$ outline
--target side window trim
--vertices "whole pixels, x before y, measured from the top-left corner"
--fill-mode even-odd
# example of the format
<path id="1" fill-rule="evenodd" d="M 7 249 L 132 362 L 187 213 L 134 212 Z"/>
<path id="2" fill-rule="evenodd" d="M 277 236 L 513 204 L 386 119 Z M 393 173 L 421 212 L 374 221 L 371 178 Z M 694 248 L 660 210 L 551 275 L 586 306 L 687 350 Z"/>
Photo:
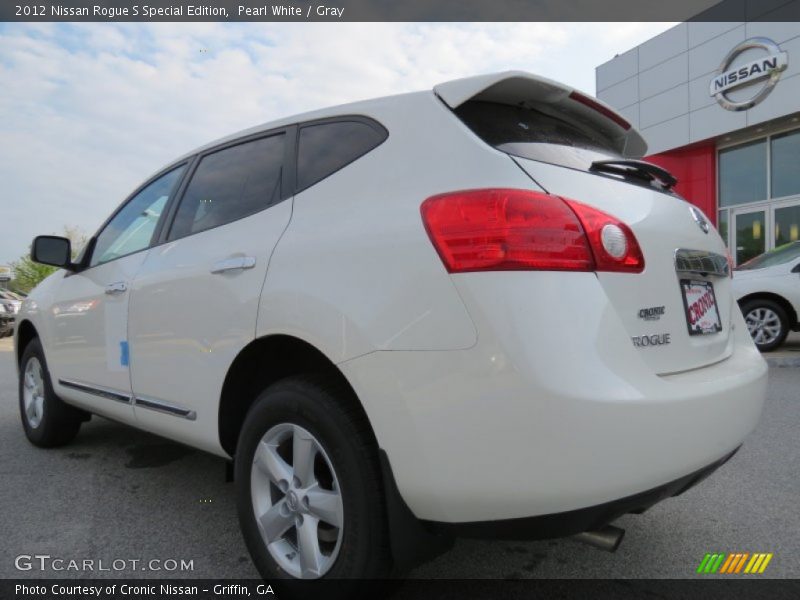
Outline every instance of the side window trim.
<path id="1" fill-rule="evenodd" d="M 162 169 L 148 179 L 127 196 L 98 228 L 88 242 L 91 246 L 83 257 L 80 271 L 85 271 L 106 264 L 123 257 L 119 257 L 94 265 L 90 265 L 95 249 L 95 243 L 98 237 L 120 212 L 147 187 L 162 177 L 179 168 L 184 168 L 183 172 L 171 190 L 165 209 L 160 217 L 150 241 L 149 245 L 131 254 L 147 250 L 157 245 L 159 232 L 167 218 L 167 210 L 179 190 L 183 185 L 190 167 L 193 162 L 193 157 L 173 163 Z"/>
<path id="2" fill-rule="evenodd" d="M 374 119 L 364 115 L 352 114 L 350 115 L 341 115 L 308 121 L 303 122 L 297 125 L 297 129 L 295 145 L 295 150 L 293 158 L 294 188 L 294 194 L 297 194 L 318 184 L 337 172 L 345 168 L 382 145 L 389 138 L 389 131 L 381 123 Z M 299 187 L 298 182 L 297 168 L 299 161 L 299 143 L 300 131 L 305 127 L 321 125 L 333 123 L 347 123 L 349 122 L 355 122 L 367 125 L 382 136 L 382 140 L 368 151 L 354 158 L 328 174 L 324 177 L 305 187 Z"/>
<path id="3" fill-rule="evenodd" d="M 201 154 L 195 154 L 191 159 L 187 167 L 185 174 L 175 192 L 169 200 L 165 213 L 165 219 L 159 225 L 156 232 L 156 237 L 154 246 L 158 246 L 167 242 L 167 238 L 179 206 L 188 185 L 192 178 L 203 155 Z"/>
<path id="4" fill-rule="evenodd" d="M 157 225 L 151 246 L 154 247 L 163 244 L 166 240 L 166 236 L 177 208 L 179 201 L 199 162 L 199 155 L 194 155 L 188 159 L 183 176 L 176 186 L 165 207 L 163 217 Z"/>
<path id="5" fill-rule="evenodd" d="M 169 200 L 164 223 L 158 225 L 156 246 L 167 242 L 179 208 L 188 187 L 202 159 L 207 156 L 226 149 L 257 140 L 283 134 L 284 138 L 284 163 L 281 169 L 280 194 L 277 200 L 264 207 L 261 212 L 289 198 L 293 195 L 291 191 L 294 186 L 294 174 L 296 168 L 294 155 L 296 144 L 296 125 L 290 125 L 230 140 L 204 150 L 193 157 L 180 184 L 176 189 L 176 193 Z M 194 236 L 195 232 L 190 234 L 177 239 Z M 293 154 L 289 154 L 290 150 Z"/>

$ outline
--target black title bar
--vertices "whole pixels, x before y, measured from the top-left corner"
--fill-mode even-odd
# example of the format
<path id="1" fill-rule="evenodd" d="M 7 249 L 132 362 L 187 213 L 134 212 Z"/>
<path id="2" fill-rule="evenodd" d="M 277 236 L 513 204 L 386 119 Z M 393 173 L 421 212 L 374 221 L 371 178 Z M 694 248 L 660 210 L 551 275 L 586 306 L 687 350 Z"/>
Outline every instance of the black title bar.
<path id="1" fill-rule="evenodd" d="M 573 22 L 652 21 L 800 21 L 800 0 L 601 0 L 274 0 L 173 0 L 62 0 L 58 1 L 2 0 L 0 4 L 0 21 L 19 22 L 326 22 L 511 22 L 558 21 Z"/>
<path id="2" fill-rule="evenodd" d="M 796 600 L 800 595 L 800 582 L 795 580 L 759 579 L 748 575 L 714 579 L 709 576 L 697 576 L 691 579 L 653 580 L 542 579 L 522 580 L 417 580 L 363 581 L 355 580 L 298 582 L 246 580 L 170 579 L 0 579 L 0 599 L 83 600 L 89 599 L 118 600 L 142 599 L 175 600 L 225 599 L 230 600 L 280 600 L 298 596 L 310 599 L 358 598 L 408 600 L 478 600 L 494 598 L 519 599 L 641 600 L 648 598 L 668 598 L 672 600 L 732 600 L 745 599 Z"/>

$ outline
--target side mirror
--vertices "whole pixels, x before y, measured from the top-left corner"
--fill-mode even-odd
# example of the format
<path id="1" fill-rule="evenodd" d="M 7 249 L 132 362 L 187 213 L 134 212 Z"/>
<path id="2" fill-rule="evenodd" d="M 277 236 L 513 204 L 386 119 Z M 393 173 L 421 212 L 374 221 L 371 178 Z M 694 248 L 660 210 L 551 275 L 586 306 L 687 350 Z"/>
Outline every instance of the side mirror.
<path id="1" fill-rule="evenodd" d="M 800 263 L 796 264 L 792 270 L 793 273 L 800 273 Z"/>
<path id="2" fill-rule="evenodd" d="M 69 239 L 63 237 L 51 236 L 39 236 L 34 239 L 32 246 L 31 255 L 32 260 L 39 263 L 64 268 L 70 270 L 74 270 L 75 266 L 72 262 L 71 257 L 71 243 Z"/>

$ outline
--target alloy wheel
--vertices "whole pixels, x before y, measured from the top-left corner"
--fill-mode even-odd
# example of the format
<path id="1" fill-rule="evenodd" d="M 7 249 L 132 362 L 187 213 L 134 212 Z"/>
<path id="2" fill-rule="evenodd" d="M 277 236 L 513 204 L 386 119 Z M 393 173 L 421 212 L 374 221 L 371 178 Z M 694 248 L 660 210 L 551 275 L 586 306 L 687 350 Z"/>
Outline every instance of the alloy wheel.
<path id="1" fill-rule="evenodd" d="M 330 459 L 316 437 L 304 428 L 290 423 L 281 423 L 270 428 L 256 446 L 251 469 L 251 495 L 253 508 L 260 533 L 271 556 L 284 571 L 296 578 L 310 579 L 322 577 L 335 563 L 342 542 L 344 511 L 338 479 Z"/>
<path id="2" fill-rule="evenodd" d="M 25 415 L 29 425 L 32 428 L 37 428 L 41 422 L 44 411 L 44 399 L 45 389 L 42 368 L 40 361 L 35 357 L 31 357 L 26 364 L 23 379 L 23 398 Z"/>
<path id="3" fill-rule="evenodd" d="M 779 316 L 772 310 L 768 308 L 760 307 L 755 308 L 748 312 L 745 319 L 748 329 L 754 341 L 758 345 L 767 345 L 778 339 L 781 333 L 781 322 Z"/>

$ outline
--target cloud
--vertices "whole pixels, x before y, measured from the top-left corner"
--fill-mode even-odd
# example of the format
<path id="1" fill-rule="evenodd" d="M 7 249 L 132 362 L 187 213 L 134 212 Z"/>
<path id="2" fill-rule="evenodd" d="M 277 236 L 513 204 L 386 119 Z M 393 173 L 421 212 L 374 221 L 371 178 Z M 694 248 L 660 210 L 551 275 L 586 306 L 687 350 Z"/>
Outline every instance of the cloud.
<path id="1" fill-rule="evenodd" d="M 18 258 L 36 234 L 60 231 L 64 225 L 77 225 L 90 234 L 136 185 L 168 161 L 207 141 L 272 119 L 325 106 L 382 95 L 429 88 L 441 81 L 483 72 L 517 68 L 534 71 L 593 93 L 594 66 L 667 28 L 661 23 L 585 24 L 531 23 L 490 24 L 294 23 L 98 24 L 9 24 L 0 28 L 0 139 L 0 178 L 3 182 L 0 204 L 0 264 Z"/>

